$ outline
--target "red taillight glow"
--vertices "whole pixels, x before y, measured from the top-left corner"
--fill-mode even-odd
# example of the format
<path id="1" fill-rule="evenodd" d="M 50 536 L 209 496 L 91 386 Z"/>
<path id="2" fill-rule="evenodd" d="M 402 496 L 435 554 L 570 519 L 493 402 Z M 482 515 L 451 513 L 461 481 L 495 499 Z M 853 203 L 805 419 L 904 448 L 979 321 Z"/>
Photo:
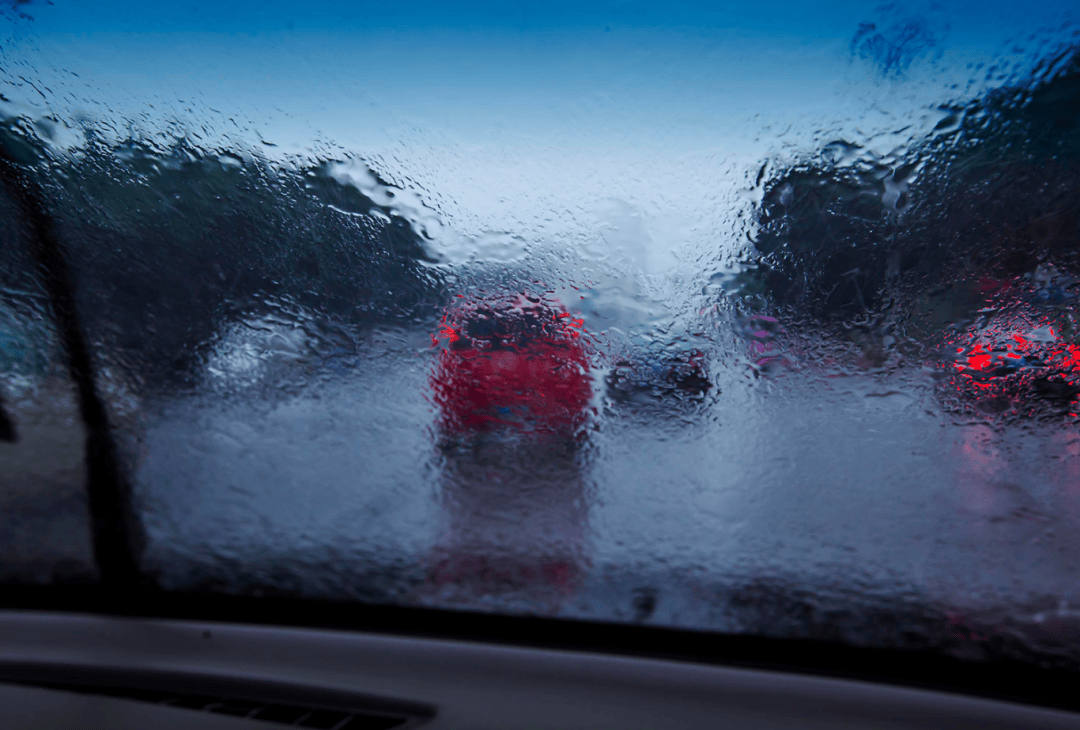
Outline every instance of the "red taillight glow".
<path id="1" fill-rule="evenodd" d="M 1040 383 L 1053 385 L 1062 394 L 1080 385 L 1080 346 L 1060 338 L 1052 325 L 1054 312 L 1013 301 L 978 328 L 973 327 L 957 333 L 950 338 L 956 357 L 949 367 L 954 375 L 952 382 L 961 394 L 966 390 L 981 397 L 1007 397 L 1017 405 L 1025 403 L 1032 393 L 1022 389 Z"/>

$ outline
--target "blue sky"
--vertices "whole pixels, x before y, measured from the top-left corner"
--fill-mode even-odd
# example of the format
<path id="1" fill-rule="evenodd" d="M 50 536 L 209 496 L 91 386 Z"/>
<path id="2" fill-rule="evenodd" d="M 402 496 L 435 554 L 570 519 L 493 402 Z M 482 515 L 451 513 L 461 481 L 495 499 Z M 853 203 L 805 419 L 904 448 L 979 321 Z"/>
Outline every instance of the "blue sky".
<path id="1" fill-rule="evenodd" d="M 126 31 L 212 31 L 229 32 L 313 29 L 437 28 L 477 28 L 524 31 L 546 28 L 618 30 L 633 27 L 757 28 L 766 30 L 785 25 L 813 33 L 850 19 L 850 15 L 868 11 L 881 3 L 787 3 L 780 5 L 738 2 L 647 3 L 612 0 L 605 2 L 538 1 L 410 2 L 389 3 L 358 0 L 322 0 L 318 2 L 243 1 L 237 2 L 173 2 L 151 3 L 131 0 L 91 3 L 56 1 L 51 6 L 35 1 L 21 8 L 57 30 L 79 30 L 105 27 Z"/>
<path id="2" fill-rule="evenodd" d="M 374 105 L 380 126 L 417 124 L 462 140 L 555 143 L 578 136 L 583 144 L 623 136 L 631 143 L 688 141 L 707 146 L 709 135 L 763 113 L 781 122 L 837 104 L 836 87 L 862 85 L 856 105 L 873 106 L 873 96 L 902 97 L 934 75 L 938 80 L 937 97 L 948 102 L 945 82 L 972 78 L 964 62 L 995 57 L 1012 44 L 1033 45 L 1023 34 L 1055 26 L 1072 6 L 1067 3 L 976 2 L 883 4 L 879 2 L 667 3 L 607 2 L 345 2 L 338 0 L 303 2 L 167 2 L 36 0 L 18 7 L 34 17 L 8 28 L 8 55 L 29 67 L 28 77 L 79 74 L 59 80 L 74 101 L 131 117 L 188 102 L 278 130 L 292 126 L 296 136 L 319 134 L 350 146 L 377 132 L 370 125 Z M 870 22 L 889 40 L 911 23 L 922 24 L 927 48 L 913 51 L 918 60 L 945 53 L 944 62 L 912 67 L 906 88 L 881 90 L 896 80 L 874 79 L 872 59 L 852 57 L 851 41 L 862 23 Z M 349 133 L 349 116 L 365 118 L 360 136 Z M 268 122 L 285 115 L 293 122 Z"/>

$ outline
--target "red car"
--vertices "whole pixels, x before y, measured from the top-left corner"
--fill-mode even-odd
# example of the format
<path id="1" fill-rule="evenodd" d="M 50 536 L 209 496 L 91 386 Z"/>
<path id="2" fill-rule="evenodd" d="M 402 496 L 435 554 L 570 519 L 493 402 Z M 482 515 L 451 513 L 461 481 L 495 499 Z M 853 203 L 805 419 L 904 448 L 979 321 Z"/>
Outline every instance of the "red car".
<path id="1" fill-rule="evenodd" d="M 444 435 L 464 435 L 503 429 L 572 438 L 585 423 L 592 395 L 588 345 L 583 335 L 583 319 L 573 317 L 559 303 L 542 297 L 522 296 L 494 296 L 464 301 L 445 315 L 435 342 L 444 341 L 431 382 L 434 401 L 440 410 L 440 428 Z"/>

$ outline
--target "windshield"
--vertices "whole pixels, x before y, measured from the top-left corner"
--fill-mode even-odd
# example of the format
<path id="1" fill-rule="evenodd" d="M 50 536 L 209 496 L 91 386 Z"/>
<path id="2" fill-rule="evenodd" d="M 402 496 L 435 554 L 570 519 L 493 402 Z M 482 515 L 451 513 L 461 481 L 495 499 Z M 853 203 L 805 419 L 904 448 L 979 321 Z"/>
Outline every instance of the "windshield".
<path id="1" fill-rule="evenodd" d="M 1034 667 L 1080 668 L 1080 16 L 1070 2 L 693 4 L 220 2 L 160 3 L 11 0 L 0 4 L 0 481 L 0 576 L 11 585 L 136 587 L 171 595 L 268 597 L 595 621 L 924 653 L 970 667 L 1003 657 Z"/>

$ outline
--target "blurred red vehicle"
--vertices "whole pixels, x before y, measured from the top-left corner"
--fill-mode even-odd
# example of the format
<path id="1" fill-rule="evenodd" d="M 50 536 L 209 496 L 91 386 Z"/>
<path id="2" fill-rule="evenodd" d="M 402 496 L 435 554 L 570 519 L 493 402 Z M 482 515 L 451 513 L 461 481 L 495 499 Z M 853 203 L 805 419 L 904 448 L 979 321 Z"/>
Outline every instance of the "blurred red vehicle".
<path id="1" fill-rule="evenodd" d="M 445 315 L 436 340 L 444 340 L 446 346 L 439 352 L 437 367 L 431 378 L 433 398 L 440 411 L 440 429 L 445 436 L 464 435 L 507 429 L 514 431 L 573 437 L 585 422 L 592 396 L 588 348 L 582 335 L 583 320 L 572 316 L 559 303 L 539 297 L 523 295 L 512 297 L 490 297 L 462 301 Z"/>
<path id="2" fill-rule="evenodd" d="M 986 413 L 1014 412 L 1018 417 L 1057 412 L 1075 417 L 1080 405 L 1080 347 L 1076 342 L 1077 329 L 1072 310 L 1075 297 L 1073 280 L 1048 267 L 1041 267 L 1033 275 L 1009 280 L 979 279 L 972 287 L 983 300 L 984 305 L 976 314 L 975 320 L 963 326 L 950 326 L 942 336 L 944 361 L 940 364 L 954 393 Z"/>

